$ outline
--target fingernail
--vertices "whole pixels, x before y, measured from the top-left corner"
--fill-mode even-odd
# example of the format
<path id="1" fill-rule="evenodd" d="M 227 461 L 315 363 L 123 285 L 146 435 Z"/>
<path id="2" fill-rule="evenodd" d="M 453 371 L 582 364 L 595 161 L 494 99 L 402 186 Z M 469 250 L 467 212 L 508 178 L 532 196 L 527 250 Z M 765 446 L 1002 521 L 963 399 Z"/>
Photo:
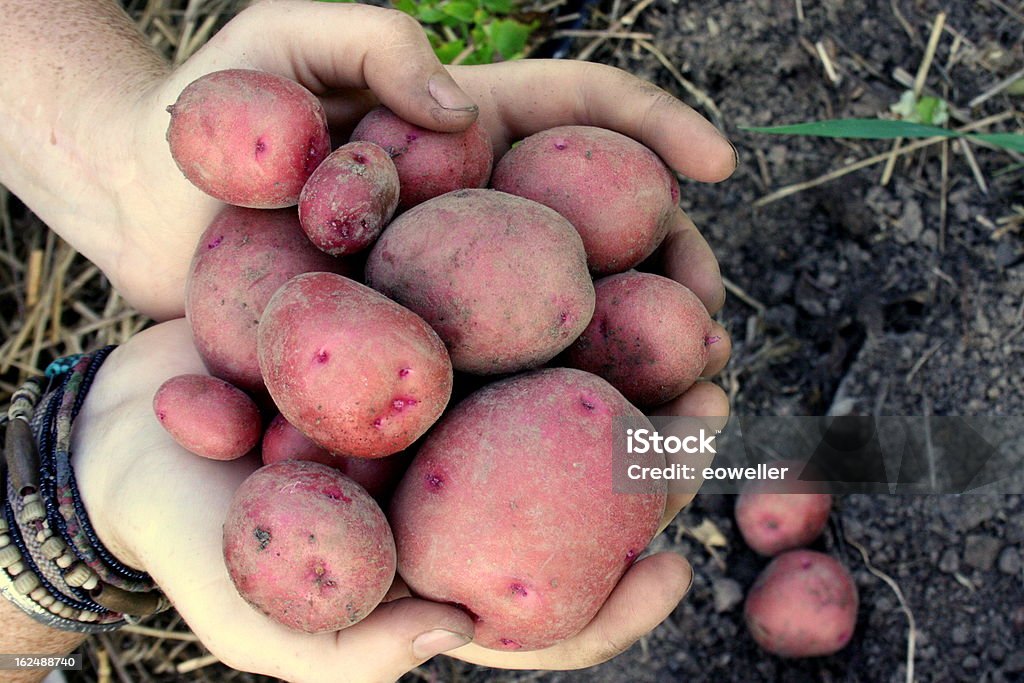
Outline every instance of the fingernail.
<path id="1" fill-rule="evenodd" d="M 445 110 L 463 112 L 476 112 L 478 107 L 457 85 L 447 74 L 435 74 L 428 80 L 428 91 L 432 98 Z"/>
<path id="2" fill-rule="evenodd" d="M 737 148 L 731 141 L 727 139 L 732 149 L 734 157 L 734 164 L 737 169 L 740 163 L 740 156 Z"/>
<path id="3" fill-rule="evenodd" d="M 415 638 L 412 645 L 414 656 L 420 659 L 427 659 L 436 655 L 464 645 L 472 639 L 467 635 L 443 629 L 435 629 L 421 634 Z"/>

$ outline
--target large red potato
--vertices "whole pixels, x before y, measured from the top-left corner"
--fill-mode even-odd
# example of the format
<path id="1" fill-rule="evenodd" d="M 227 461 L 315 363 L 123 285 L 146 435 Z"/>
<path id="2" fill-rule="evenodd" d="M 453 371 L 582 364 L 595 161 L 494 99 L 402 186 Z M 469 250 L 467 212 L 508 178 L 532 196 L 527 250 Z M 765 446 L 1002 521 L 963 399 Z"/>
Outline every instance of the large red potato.
<path id="1" fill-rule="evenodd" d="M 568 361 L 571 366 L 597 374 L 611 383 L 633 403 L 640 406 L 657 406 L 679 396 L 694 383 L 704 370 L 709 356 L 708 346 L 717 340 L 711 336 L 712 321 L 705 307 L 696 295 L 683 285 L 659 275 L 631 271 L 595 281 L 596 306 L 593 318 L 582 334 L 569 349 Z"/>
<path id="2" fill-rule="evenodd" d="M 371 252 L 365 269 L 368 284 L 422 316 L 445 341 L 456 369 L 479 375 L 514 372 L 544 364 L 571 343 L 584 330 L 593 313 L 593 286 L 586 267 L 586 258 L 580 238 L 564 218 L 538 203 L 491 190 L 461 190 L 430 200 L 401 215 L 389 225 Z"/>
<path id="3" fill-rule="evenodd" d="M 637 265 L 653 252 L 666 235 L 669 221 L 679 202 L 679 187 L 676 178 L 657 155 L 636 141 L 617 132 L 589 126 L 561 126 L 534 134 L 513 147 L 497 162 L 491 183 L 495 189 L 531 199 L 551 207 L 569 220 L 582 236 L 591 270 L 598 276 L 624 271 Z"/>
<path id="4" fill-rule="evenodd" d="M 474 643 L 496 650 L 528 650 L 544 648 L 577 633 L 592 619 L 618 581 L 655 534 L 665 506 L 665 493 L 616 493 L 613 488 L 613 427 L 624 428 L 626 420 L 651 428 L 646 418 L 601 378 L 577 370 L 558 368 L 524 374 L 493 384 L 473 394 L 444 417 L 424 441 L 392 500 L 390 516 L 398 550 L 399 573 L 416 595 L 461 606 L 476 618 Z"/>
<path id="5" fill-rule="evenodd" d="M 206 375 L 179 375 L 168 380 L 159 387 L 154 397 L 153 406 L 158 421 L 177 443 L 192 453 L 215 460 L 230 460 L 244 456 L 254 448 L 259 441 L 262 426 L 260 413 L 255 403 L 241 390 L 222 380 Z"/>
<path id="6" fill-rule="evenodd" d="M 172 157 L 189 181 L 208 194 L 230 204 L 254 208 L 281 208 L 295 205 L 305 182 L 332 149 L 323 106 L 314 95 L 296 82 L 274 74 L 253 70 L 231 69 L 203 75 L 184 89 L 175 103 L 167 108 L 171 116 L 167 137 Z"/>
<path id="7" fill-rule="evenodd" d="M 757 579 L 748 594 L 745 606 L 745 619 L 752 636 L 761 647 L 777 655 L 794 658 L 830 655 L 845 647 L 852 637 L 857 618 L 858 594 L 852 578 L 844 566 L 828 555 L 808 550 L 796 550 L 781 554 L 773 560 Z"/>
<path id="8" fill-rule="evenodd" d="M 337 471 L 318 463 L 293 460 L 262 467 L 245 480 L 234 495 L 223 530 L 224 557 L 230 576 L 241 596 L 261 612 L 288 627 L 311 633 L 340 630 L 360 621 L 380 603 L 393 581 L 396 567 L 394 541 L 385 516 L 373 499 L 359 486 Z"/>
<path id="9" fill-rule="evenodd" d="M 382 105 L 368 112 L 354 130 L 350 140 L 373 142 L 386 150 L 395 164 L 400 182 L 399 208 L 404 210 L 437 196 L 459 189 L 485 187 L 490 176 L 493 162 L 493 152 L 489 138 L 481 125 L 477 121 L 464 131 L 456 133 L 445 133 L 428 130 L 407 122 Z"/>
<path id="10" fill-rule="evenodd" d="M 827 524 L 832 504 L 832 495 L 820 491 L 820 482 L 801 481 L 798 474 L 806 465 L 798 462 L 780 461 L 772 465 L 790 465 L 783 479 L 774 481 L 756 481 L 748 483 L 737 498 L 735 513 L 737 525 L 747 545 L 762 556 L 773 556 L 785 551 L 808 545 L 820 536 Z"/>
<path id="11" fill-rule="evenodd" d="M 338 455 L 375 458 L 390 455 L 408 447 L 439 418 L 450 397 L 453 379 L 452 367 L 442 340 L 420 317 L 376 292 L 345 277 L 329 273 L 308 273 L 292 278 L 275 293 L 265 309 L 258 328 L 258 359 L 267 389 L 284 418 L 320 446 Z"/>
<path id="12" fill-rule="evenodd" d="M 214 219 L 201 238 L 193 255 L 186 287 L 186 314 L 191 326 L 196 347 L 211 373 L 248 390 L 259 391 L 264 387 L 257 356 L 257 327 L 261 315 L 272 294 L 291 277 L 309 271 L 344 272 L 346 264 L 323 253 L 314 247 L 302 232 L 294 210 L 267 211 L 226 206 Z"/>

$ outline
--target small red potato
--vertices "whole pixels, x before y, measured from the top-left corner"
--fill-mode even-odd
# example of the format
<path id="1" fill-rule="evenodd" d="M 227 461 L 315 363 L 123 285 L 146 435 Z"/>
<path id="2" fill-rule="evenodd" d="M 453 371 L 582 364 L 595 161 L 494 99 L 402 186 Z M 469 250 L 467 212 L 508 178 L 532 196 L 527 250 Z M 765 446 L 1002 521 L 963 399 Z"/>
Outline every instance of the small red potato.
<path id="1" fill-rule="evenodd" d="M 679 203 L 679 187 L 676 178 L 656 154 L 634 140 L 617 132 L 589 126 L 561 126 L 534 134 L 513 147 L 497 163 L 491 183 L 493 188 L 542 203 L 563 215 L 579 232 L 585 244 L 590 270 L 597 276 L 621 272 L 637 265 L 653 252 L 667 233 L 668 222 Z"/>
<path id="2" fill-rule="evenodd" d="M 479 123 L 475 121 L 467 130 L 457 133 L 445 133 L 428 130 L 407 122 L 382 105 L 372 110 L 359 122 L 351 137 L 351 141 L 367 141 L 375 143 L 386 150 L 395 164 L 400 181 L 399 208 L 404 210 L 437 196 L 462 188 L 480 188 L 486 186 L 492 170 L 493 152 L 487 133 Z"/>
<path id="3" fill-rule="evenodd" d="M 258 359 L 267 389 L 284 418 L 320 446 L 335 454 L 368 458 L 384 457 L 407 448 L 437 420 L 450 398 L 453 379 L 452 366 L 442 341 L 426 323 L 412 312 L 358 282 L 330 273 L 308 273 L 292 278 L 276 292 L 265 309 L 258 328 Z"/>
<path id="4" fill-rule="evenodd" d="M 683 285 L 662 276 L 631 271 L 595 281 L 596 302 L 594 316 L 582 334 L 569 349 L 568 365 L 602 376 L 624 394 L 629 401 L 639 406 L 660 405 L 680 395 L 694 383 L 704 370 L 708 359 L 708 346 L 718 340 L 711 336 L 712 322 L 707 310 L 697 296 Z"/>
<path id="5" fill-rule="evenodd" d="M 267 211 L 226 206 L 216 217 L 201 238 L 194 253 L 186 286 L 186 316 L 189 320 L 197 350 L 211 373 L 247 390 L 258 392 L 264 388 L 257 357 L 257 327 L 261 315 L 272 294 L 291 277 L 309 271 L 343 272 L 346 264 L 321 252 L 312 245 L 302 232 L 294 210 Z"/>
<path id="6" fill-rule="evenodd" d="M 783 657 L 798 658 L 830 655 L 845 647 L 852 637 L 857 618 L 858 598 L 856 587 L 847 569 L 830 556 L 809 550 L 796 550 L 781 554 L 773 560 L 757 579 L 748 594 L 745 606 L 745 620 L 754 639 L 765 650 Z"/>
<path id="7" fill-rule="evenodd" d="M 747 545 L 756 552 L 764 556 L 774 556 L 784 551 L 806 546 L 819 537 L 827 525 L 832 503 L 832 496 L 828 493 L 821 492 L 819 484 L 798 479 L 804 463 L 784 461 L 775 465 L 790 465 L 783 479 L 774 481 L 755 481 L 746 485 L 737 499 L 735 513 L 737 525 Z"/>
<path id="8" fill-rule="evenodd" d="M 414 593 L 434 601 L 456 604 L 475 616 L 475 644 L 498 650 L 542 649 L 579 632 L 594 616 L 618 581 L 656 533 L 665 505 L 665 493 L 617 493 L 613 486 L 613 430 L 628 421 L 651 426 L 648 420 L 607 383 L 594 375 L 571 369 L 557 368 L 524 374 L 484 387 L 449 412 L 426 438 L 393 497 L 390 516 L 398 550 L 399 573 Z"/>
<path id="9" fill-rule="evenodd" d="M 203 75 L 184 89 L 176 102 L 168 108 L 171 117 L 167 138 L 172 156 L 183 173 L 195 186 L 215 198 L 230 204 L 254 208 L 281 208 L 295 205 L 305 181 L 330 152 L 331 147 L 324 109 L 316 97 L 296 82 L 274 74 L 251 70 L 231 69 Z"/>
<path id="10" fill-rule="evenodd" d="M 262 459 L 265 466 L 286 460 L 301 460 L 317 462 L 337 469 L 364 488 L 377 501 L 386 500 L 397 484 L 408 464 L 409 457 L 403 453 L 377 459 L 355 458 L 335 455 L 316 444 L 278 414 L 270 423 L 264 433 L 262 443 Z"/>
<path id="11" fill-rule="evenodd" d="M 311 242 L 323 251 L 334 256 L 342 256 L 363 250 L 374 242 L 396 210 L 399 193 L 399 180 L 397 171 L 387 152 L 377 145 L 369 142 L 353 142 L 339 148 L 330 154 L 307 181 L 299 198 L 299 216 L 303 229 Z"/>
<path id="12" fill-rule="evenodd" d="M 254 402 L 241 390 L 222 380 L 206 375 L 181 375 L 169 379 L 158 388 L 153 401 L 154 411 L 159 422 L 177 443 L 192 453 L 215 460 L 230 460 L 244 456 L 254 448 L 259 441 L 262 426 L 260 413 Z"/>
<path id="13" fill-rule="evenodd" d="M 357 484 L 335 470 L 318 463 L 290 460 L 263 467 L 247 478 L 234 495 L 223 530 L 223 548 L 226 567 L 240 595 L 255 608 L 285 626 L 310 633 L 341 630 L 365 618 L 382 600 L 394 580 L 396 561 L 394 541 L 385 516 L 373 499 Z"/>
<path id="14" fill-rule="evenodd" d="M 450 193 L 416 206 L 392 221 L 374 247 L 366 264 L 366 279 L 369 285 L 422 316 L 446 342 L 455 369 L 476 374 L 511 373 L 544 364 L 569 345 L 585 328 L 593 313 L 593 286 L 587 270 L 582 242 L 570 224 L 554 211 L 534 202 L 491 190 L 470 189 Z"/>

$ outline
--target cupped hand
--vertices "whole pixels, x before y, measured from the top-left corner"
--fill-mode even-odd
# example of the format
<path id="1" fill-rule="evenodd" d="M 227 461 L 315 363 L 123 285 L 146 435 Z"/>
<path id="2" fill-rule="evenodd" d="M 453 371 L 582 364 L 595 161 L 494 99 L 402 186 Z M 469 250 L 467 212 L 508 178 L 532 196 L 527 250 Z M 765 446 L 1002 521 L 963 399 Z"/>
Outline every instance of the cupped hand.
<path id="1" fill-rule="evenodd" d="M 226 68 L 259 69 L 292 78 L 316 93 L 324 103 L 333 130 L 348 131 L 371 106 L 381 101 L 405 119 L 433 130 L 458 131 L 480 118 L 499 156 L 516 140 L 555 125 L 584 124 L 616 129 L 654 149 L 676 172 L 699 181 L 716 182 L 730 176 L 735 166 L 734 151 L 726 139 L 705 119 L 661 89 L 612 67 L 573 61 L 527 60 L 490 65 L 445 68 L 437 61 L 420 26 L 404 13 L 364 5 L 311 2 L 304 0 L 265 0 L 240 13 L 183 65 L 158 78 L 133 102 L 134 173 L 119 173 L 120 238 L 117 250 L 97 255 L 100 266 L 127 300 L 157 320 L 181 316 L 184 309 L 184 286 L 191 256 L 198 237 L 221 205 L 189 184 L 173 162 L 165 138 L 169 118 L 166 109 L 189 83 L 203 74 Z M 678 262 L 687 266 L 684 281 L 715 310 L 724 297 L 714 256 L 694 226 L 680 212 L 672 239 L 686 252 Z"/>

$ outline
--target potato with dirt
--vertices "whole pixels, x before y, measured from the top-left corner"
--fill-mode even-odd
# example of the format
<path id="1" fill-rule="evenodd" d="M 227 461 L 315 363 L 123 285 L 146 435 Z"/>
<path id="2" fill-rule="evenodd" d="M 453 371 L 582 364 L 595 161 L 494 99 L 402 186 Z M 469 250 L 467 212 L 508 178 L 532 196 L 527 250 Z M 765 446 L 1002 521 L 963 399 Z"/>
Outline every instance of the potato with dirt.
<path id="1" fill-rule="evenodd" d="M 472 123 L 466 130 L 455 133 L 446 133 L 429 130 L 405 121 L 384 106 L 379 106 L 368 113 L 358 124 L 351 135 L 351 141 L 365 141 L 375 143 L 387 151 L 396 167 L 400 182 L 399 209 L 405 210 L 435 197 L 460 189 L 485 187 L 490 177 L 493 163 L 493 151 L 489 137 L 479 122 Z"/>
<path id="2" fill-rule="evenodd" d="M 261 468 L 248 477 L 234 494 L 223 529 L 224 560 L 234 585 L 245 600 L 272 619 L 294 629 L 312 633 L 336 631 L 361 621 L 381 602 L 394 580 L 396 561 L 394 541 L 385 516 L 365 490 L 338 471 L 318 463 L 290 460 Z"/>
<path id="3" fill-rule="evenodd" d="M 211 373 L 247 390 L 259 392 L 264 388 L 257 357 L 257 326 L 266 304 L 277 289 L 293 276 L 310 271 L 347 272 L 348 264 L 325 254 L 314 247 L 303 233 L 293 208 L 269 211 L 226 206 L 218 214 L 203 234 L 194 251 L 187 282 L 185 308 L 197 349 Z"/>
<path id="4" fill-rule="evenodd" d="M 167 137 L 173 159 L 190 182 L 214 198 L 238 206 L 267 209 L 294 206 L 307 179 L 332 150 L 324 108 L 313 94 L 293 80 L 266 72 L 241 69 L 228 69 L 207 74 L 194 81 L 183 90 L 175 103 L 167 108 L 171 116 Z"/>
<path id="5" fill-rule="evenodd" d="M 616 493 L 613 484 L 613 429 L 628 423 L 650 427 L 649 421 L 605 381 L 581 370 L 558 368 L 523 374 L 490 385 L 470 396 L 445 416 L 424 441 L 392 500 L 390 516 L 397 544 L 399 572 L 415 595 L 460 606 L 473 616 L 476 623 L 475 643 L 487 648 L 511 651 L 542 649 L 574 635 L 590 622 L 619 580 L 656 533 L 667 500 L 663 489 L 642 493 Z M 653 455 L 646 464 L 656 466 L 664 461 Z"/>
<path id="6" fill-rule="evenodd" d="M 258 407 L 243 391 L 223 380 L 206 375 L 190 374 L 176 376 L 163 383 L 154 395 L 153 408 L 158 421 L 177 443 L 192 453 L 214 460 L 232 460 L 248 454 L 259 441 L 262 428 L 261 416 Z"/>
<path id="7" fill-rule="evenodd" d="M 659 275 L 631 271 L 599 279 L 595 283 L 595 311 L 591 322 L 568 350 L 568 365 L 599 375 L 608 381 L 635 405 L 646 407 L 660 405 L 682 394 L 698 379 L 708 362 L 709 346 L 719 340 L 712 333 L 712 320 L 699 298 L 684 285 Z"/>
<path id="8" fill-rule="evenodd" d="M 332 152 L 308 179 L 300 194 L 298 208 L 301 225 L 308 238 L 321 250 L 333 256 L 343 256 L 361 251 L 373 244 L 396 210 L 399 196 L 399 178 L 394 163 L 382 148 L 370 142 L 351 142 Z"/>
<path id="9" fill-rule="evenodd" d="M 542 365 L 568 346 L 585 329 L 594 311 L 594 289 L 586 267 L 586 257 L 581 239 L 565 219 L 541 204 L 496 191 L 475 189 L 452 192 L 419 205 L 398 217 L 388 226 L 372 250 L 366 265 L 366 283 L 422 316 L 446 342 L 455 369 L 476 374 L 510 373 Z"/>
<path id="10" fill-rule="evenodd" d="M 809 465 L 797 461 L 779 461 L 771 464 L 788 468 L 782 479 L 753 481 L 745 485 L 736 501 L 735 516 L 738 529 L 749 547 L 763 556 L 774 556 L 784 551 L 807 546 L 820 536 L 827 524 L 832 505 L 832 495 L 822 490 L 822 483 L 814 480 L 803 480 L 800 475 Z"/>
<path id="11" fill-rule="evenodd" d="M 749 631 L 756 642 L 765 650 L 783 657 L 796 658 L 826 656 L 837 652 L 847 645 L 852 637 L 857 620 L 858 598 L 856 586 L 847 569 L 835 559 L 822 553 L 808 550 L 793 550 L 777 556 L 758 577 L 748 593 L 744 614 Z"/>
<path id="12" fill-rule="evenodd" d="M 345 277 L 329 273 L 306 273 L 292 278 L 274 294 L 263 313 L 258 328 L 258 360 L 267 389 L 284 418 L 320 446 L 335 454 L 376 459 L 396 453 L 411 445 L 439 418 L 450 397 L 454 373 L 446 350 L 439 336 L 416 314 L 367 287 Z"/>
<path id="13" fill-rule="evenodd" d="M 679 186 L 675 176 L 655 153 L 631 138 L 616 132 L 591 126 L 560 126 L 531 135 L 514 146 L 497 162 L 491 182 L 493 188 L 542 203 L 565 217 L 579 231 L 586 249 L 590 270 L 598 276 L 622 272 L 636 266 L 653 252 L 666 236 L 669 221 L 679 205 Z"/>

